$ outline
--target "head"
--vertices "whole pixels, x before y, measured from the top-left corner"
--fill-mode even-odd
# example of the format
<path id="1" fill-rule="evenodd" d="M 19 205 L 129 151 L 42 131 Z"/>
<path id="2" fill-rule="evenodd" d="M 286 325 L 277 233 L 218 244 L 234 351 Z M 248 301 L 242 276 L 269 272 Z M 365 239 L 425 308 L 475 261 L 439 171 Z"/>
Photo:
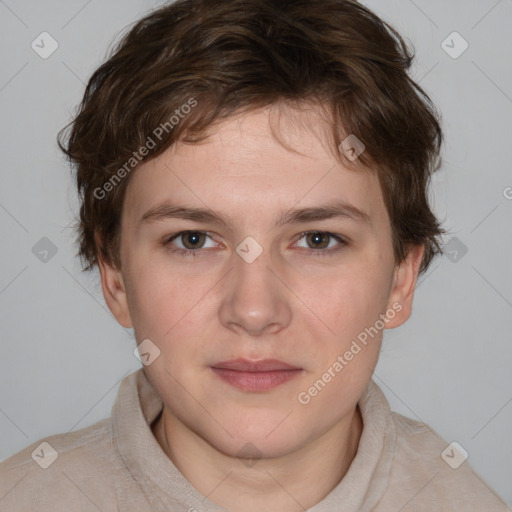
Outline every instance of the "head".
<path id="1" fill-rule="evenodd" d="M 79 252 L 86 270 L 99 266 L 105 301 L 121 325 L 134 328 L 137 344 L 148 338 L 161 353 L 144 369 L 171 416 L 224 453 L 236 456 L 249 441 L 270 458 L 288 453 L 316 439 L 352 412 L 376 365 L 384 329 L 398 327 L 410 317 L 416 280 L 441 250 L 440 237 L 443 232 L 428 203 L 428 181 L 438 165 L 442 137 L 437 115 L 426 93 L 406 75 L 413 58 L 399 34 L 367 9 L 353 1 L 185 0 L 160 8 L 137 23 L 114 48 L 108 60 L 92 76 L 66 142 L 58 142 L 75 166 L 81 204 L 78 224 Z M 271 389 L 253 391 L 230 385 L 211 369 L 220 362 L 238 358 L 253 360 L 278 359 L 302 370 L 291 380 Z"/>

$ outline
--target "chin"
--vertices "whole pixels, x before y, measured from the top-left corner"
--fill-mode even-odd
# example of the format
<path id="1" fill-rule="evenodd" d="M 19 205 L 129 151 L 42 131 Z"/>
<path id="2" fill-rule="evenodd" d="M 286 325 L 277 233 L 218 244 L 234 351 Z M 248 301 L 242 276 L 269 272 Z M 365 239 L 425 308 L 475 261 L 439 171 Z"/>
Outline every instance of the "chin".
<path id="1" fill-rule="evenodd" d="M 267 439 L 254 439 L 247 438 L 243 439 L 232 439 L 226 444 L 215 445 L 216 449 L 227 456 L 240 459 L 241 462 L 249 466 L 254 466 L 258 459 L 267 459 L 283 457 L 297 449 L 296 444 L 289 441 L 285 444 L 283 439 L 277 439 L 272 442 Z"/>
<path id="2" fill-rule="evenodd" d="M 222 436 L 206 437 L 209 443 L 213 445 L 217 450 L 229 456 L 247 460 L 262 458 L 276 458 L 287 455 L 300 447 L 304 441 L 304 427 L 300 428 L 300 434 L 294 429 L 290 430 L 290 425 L 285 425 L 287 420 L 283 421 L 287 414 L 283 414 L 278 420 L 267 421 L 257 420 L 251 422 L 229 426 L 229 422 L 225 423 L 226 429 L 232 436 L 228 434 Z"/>

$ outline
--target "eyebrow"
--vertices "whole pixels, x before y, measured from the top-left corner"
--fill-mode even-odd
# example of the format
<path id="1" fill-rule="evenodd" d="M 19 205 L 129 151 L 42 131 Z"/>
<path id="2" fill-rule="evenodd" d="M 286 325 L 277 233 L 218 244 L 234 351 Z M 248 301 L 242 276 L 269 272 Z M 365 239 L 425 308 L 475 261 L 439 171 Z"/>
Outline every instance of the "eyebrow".
<path id="1" fill-rule="evenodd" d="M 288 224 L 294 224 L 325 220 L 333 218 L 347 218 L 359 223 L 371 225 L 371 220 L 368 214 L 355 206 L 341 200 L 333 203 L 324 204 L 324 205 L 292 209 L 283 213 L 275 220 L 274 227 L 279 227 Z M 233 228 L 232 222 L 221 214 L 206 208 L 201 208 L 184 206 L 173 204 L 169 202 L 164 202 L 151 208 L 143 214 L 139 221 L 139 224 L 148 223 L 166 219 L 174 218 L 188 220 L 203 223 L 208 223 L 226 226 L 231 229 Z"/>

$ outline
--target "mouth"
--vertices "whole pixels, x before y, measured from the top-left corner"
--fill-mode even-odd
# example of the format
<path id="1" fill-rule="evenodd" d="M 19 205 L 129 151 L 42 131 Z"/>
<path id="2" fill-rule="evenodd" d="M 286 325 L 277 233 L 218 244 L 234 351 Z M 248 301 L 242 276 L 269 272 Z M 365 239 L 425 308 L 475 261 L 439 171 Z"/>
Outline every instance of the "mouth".
<path id="1" fill-rule="evenodd" d="M 212 371 L 223 380 L 234 387 L 248 391 L 263 391 L 272 389 L 293 379 L 301 374 L 303 369 L 275 359 L 268 359 L 257 361 L 253 361 L 242 359 L 236 359 L 222 362 L 211 366 Z"/>

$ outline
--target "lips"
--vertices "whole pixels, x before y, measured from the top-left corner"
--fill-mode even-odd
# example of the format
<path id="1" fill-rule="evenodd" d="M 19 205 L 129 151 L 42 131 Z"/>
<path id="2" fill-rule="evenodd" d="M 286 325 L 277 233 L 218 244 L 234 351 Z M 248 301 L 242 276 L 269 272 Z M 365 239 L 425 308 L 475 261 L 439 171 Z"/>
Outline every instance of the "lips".
<path id="1" fill-rule="evenodd" d="M 267 372 L 285 370 L 299 370 L 302 368 L 290 365 L 282 361 L 275 359 L 266 359 L 258 361 L 252 361 L 244 359 L 238 359 L 234 360 L 231 360 L 218 363 L 212 366 L 212 368 L 231 370 L 243 372 Z"/>
<path id="2" fill-rule="evenodd" d="M 211 368 L 213 372 L 225 382 L 237 388 L 247 391 L 259 392 L 269 390 L 287 382 L 298 376 L 302 373 L 302 369 L 279 360 L 273 359 L 268 359 L 257 361 L 253 361 L 242 359 L 236 359 L 215 364 Z"/>

